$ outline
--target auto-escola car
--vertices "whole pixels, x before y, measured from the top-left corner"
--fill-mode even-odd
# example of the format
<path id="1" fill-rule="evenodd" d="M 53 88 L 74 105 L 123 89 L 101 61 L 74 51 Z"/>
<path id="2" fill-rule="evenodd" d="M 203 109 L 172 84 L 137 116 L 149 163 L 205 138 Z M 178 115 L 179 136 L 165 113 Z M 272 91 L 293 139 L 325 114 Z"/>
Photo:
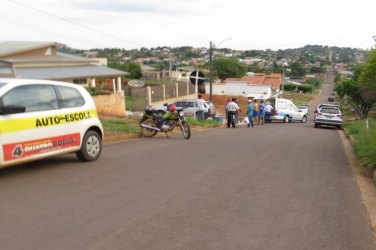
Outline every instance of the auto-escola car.
<path id="1" fill-rule="evenodd" d="M 102 149 L 102 140 L 104 135 L 102 125 L 98 117 L 95 104 L 90 94 L 81 86 L 71 83 L 47 80 L 13 79 L 0 78 L 0 168 L 62 154 L 75 152 L 80 161 L 94 161 L 100 156 Z"/>

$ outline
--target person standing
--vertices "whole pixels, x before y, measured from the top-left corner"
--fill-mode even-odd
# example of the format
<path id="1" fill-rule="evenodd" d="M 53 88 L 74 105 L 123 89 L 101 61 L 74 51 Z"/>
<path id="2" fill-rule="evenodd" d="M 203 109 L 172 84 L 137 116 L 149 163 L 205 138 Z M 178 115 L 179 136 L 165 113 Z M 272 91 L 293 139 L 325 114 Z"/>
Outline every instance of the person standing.
<path id="1" fill-rule="evenodd" d="M 254 127 L 253 118 L 253 104 L 251 99 L 249 99 L 248 102 L 247 110 L 247 114 L 249 122 L 247 125 L 247 127 L 251 127 L 250 126 Z"/>
<path id="2" fill-rule="evenodd" d="M 198 121 L 204 121 L 205 104 L 206 103 L 204 99 L 203 100 L 201 93 L 200 95 L 199 93 L 198 98 L 196 101 L 197 113 L 197 117 Z"/>
<path id="3" fill-rule="evenodd" d="M 235 121 L 232 119 L 233 115 L 237 115 L 238 114 L 238 110 L 241 110 L 236 102 L 236 98 L 232 98 L 231 102 L 228 103 L 225 108 L 227 112 L 227 126 L 229 129 L 231 124 L 234 129 L 236 126 Z"/>
<path id="4" fill-rule="evenodd" d="M 262 126 L 264 124 L 265 114 L 265 107 L 264 100 L 262 100 L 260 101 L 259 110 L 259 122 Z"/>
<path id="5" fill-rule="evenodd" d="M 259 105 L 257 100 L 254 100 L 253 107 L 253 116 L 255 120 L 254 121 L 255 124 L 259 125 Z"/>
<path id="6" fill-rule="evenodd" d="M 273 107 L 269 102 L 266 102 L 265 109 L 265 122 L 267 123 L 271 123 L 271 118 Z"/>

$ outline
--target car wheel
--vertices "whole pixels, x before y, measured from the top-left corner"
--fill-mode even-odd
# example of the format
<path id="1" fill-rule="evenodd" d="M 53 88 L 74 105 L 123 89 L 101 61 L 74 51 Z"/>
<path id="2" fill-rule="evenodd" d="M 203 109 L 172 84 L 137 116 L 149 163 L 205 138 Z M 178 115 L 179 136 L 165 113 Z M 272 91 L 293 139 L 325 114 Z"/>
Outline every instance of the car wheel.
<path id="1" fill-rule="evenodd" d="M 307 121 L 307 116 L 303 116 L 303 119 L 302 117 L 301 123 L 306 123 Z"/>
<path id="2" fill-rule="evenodd" d="M 93 130 L 90 130 L 85 133 L 82 143 L 81 148 L 78 152 L 77 150 L 76 154 L 77 158 L 81 161 L 85 161 L 85 162 L 97 160 L 100 155 L 102 150 L 102 142 L 101 138 L 97 132 Z"/>
<path id="3" fill-rule="evenodd" d="M 318 128 L 319 126 L 316 122 L 314 125 L 315 128 Z"/>
<path id="4" fill-rule="evenodd" d="M 286 115 L 283 120 L 284 123 L 289 123 L 290 121 L 290 120 L 289 116 Z"/>
<path id="5" fill-rule="evenodd" d="M 342 126 L 340 125 L 338 125 L 337 128 L 338 130 L 342 130 Z"/>

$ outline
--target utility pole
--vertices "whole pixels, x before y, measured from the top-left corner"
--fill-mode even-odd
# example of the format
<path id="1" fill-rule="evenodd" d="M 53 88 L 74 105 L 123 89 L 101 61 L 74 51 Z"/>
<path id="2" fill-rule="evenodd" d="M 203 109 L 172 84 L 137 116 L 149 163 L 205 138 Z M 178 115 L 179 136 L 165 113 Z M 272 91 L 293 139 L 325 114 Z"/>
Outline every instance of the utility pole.
<path id="1" fill-rule="evenodd" d="M 211 102 L 212 100 L 212 50 L 213 48 L 212 41 L 210 41 L 209 54 L 209 76 L 210 92 L 210 96 L 209 98 Z"/>
<path id="2" fill-rule="evenodd" d="M 212 101 L 212 91 L 213 93 L 212 88 L 212 65 L 213 49 L 214 45 L 212 41 L 210 41 L 209 54 L 209 75 L 210 91 L 210 101 Z M 223 40 L 216 46 L 214 46 L 218 48 L 223 42 L 227 40 L 231 40 L 233 38 L 228 38 Z"/>

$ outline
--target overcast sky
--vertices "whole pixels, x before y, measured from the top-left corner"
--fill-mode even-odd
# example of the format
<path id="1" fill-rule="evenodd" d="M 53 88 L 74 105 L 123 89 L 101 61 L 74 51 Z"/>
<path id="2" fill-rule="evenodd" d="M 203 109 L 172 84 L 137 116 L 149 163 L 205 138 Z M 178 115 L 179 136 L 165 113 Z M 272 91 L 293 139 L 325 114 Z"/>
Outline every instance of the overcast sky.
<path id="1" fill-rule="evenodd" d="M 260 49 L 270 49 L 274 50 L 301 47 L 307 45 L 323 45 L 369 49 L 376 45 L 373 38 L 376 34 L 376 0 L 223 0 L 27 0 L 0 0 L 0 42 L 9 41 L 42 41 L 63 43 L 72 48 L 82 49 L 101 48 L 113 48 L 138 49 L 142 47 L 151 48 L 161 46 L 178 47 L 182 46 L 209 47 L 210 41 L 217 47 L 243 50 Z"/>

